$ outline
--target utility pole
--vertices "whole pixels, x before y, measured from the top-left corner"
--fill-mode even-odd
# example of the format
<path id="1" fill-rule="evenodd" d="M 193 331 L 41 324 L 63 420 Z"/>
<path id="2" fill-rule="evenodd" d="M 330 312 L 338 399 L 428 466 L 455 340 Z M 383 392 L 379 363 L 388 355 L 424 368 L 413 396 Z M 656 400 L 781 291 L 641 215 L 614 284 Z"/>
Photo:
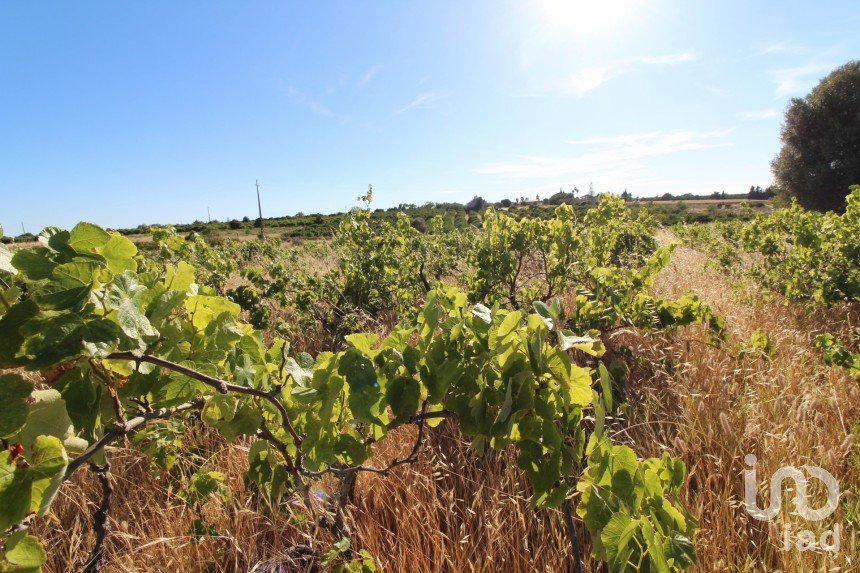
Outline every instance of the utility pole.
<path id="1" fill-rule="evenodd" d="M 256 180 L 256 189 L 257 193 L 258 207 L 260 226 L 260 231 L 259 236 L 261 239 L 265 239 L 263 218 L 262 213 L 260 197 L 260 187 L 259 182 L 260 181 Z"/>

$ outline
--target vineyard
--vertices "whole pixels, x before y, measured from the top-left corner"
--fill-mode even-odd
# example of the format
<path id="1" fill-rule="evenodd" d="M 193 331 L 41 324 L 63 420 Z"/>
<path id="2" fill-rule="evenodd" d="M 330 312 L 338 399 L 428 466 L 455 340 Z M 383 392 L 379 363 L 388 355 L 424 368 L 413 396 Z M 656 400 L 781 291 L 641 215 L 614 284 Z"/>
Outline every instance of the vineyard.
<path id="1" fill-rule="evenodd" d="M 661 225 L 644 208 L 633 210 L 620 198 L 603 194 L 584 210 L 563 203 L 541 217 L 490 207 L 473 215 L 476 225 L 454 225 L 437 215 L 418 227 L 405 213 L 374 218 L 372 189 L 332 231 L 332 238 L 285 244 L 281 239 L 213 240 L 167 227 L 150 228 L 151 242 L 137 245 L 122 235 L 83 221 L 69 230 L 45 228 L 34 247 L 0 249 L 0 530 L 4 532 L 0 571 L 403 571 L 507 571 L 856 570 L 860 474 L 860 305 L 860 188 L 854 188 L 843 214 L 809 212 L 796 205 L 731 221 Z M 821 527 L 841 526 L 841 550 L 783 551 L 783 530 L 750 518 L 743 505 L 744 458 L 758 455 L 761 476 L 788 464 L 821 466 L 838 478 L 843 493 L 838 509 Z M 786 502 L 780 523 L 793 520 Z"/>

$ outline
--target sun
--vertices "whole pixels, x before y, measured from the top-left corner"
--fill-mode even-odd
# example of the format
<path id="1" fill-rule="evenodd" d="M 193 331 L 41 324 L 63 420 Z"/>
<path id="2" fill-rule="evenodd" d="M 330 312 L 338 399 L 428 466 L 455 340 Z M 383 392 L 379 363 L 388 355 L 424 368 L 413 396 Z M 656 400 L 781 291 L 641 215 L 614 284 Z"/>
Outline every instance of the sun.
<path id="1" fill-rule="evenodd" d="M 533 0 L 533 10 L 540 23 L 542 29 L 548 34 L 569 36 L 573 40 L 601 38 L 611 36 L 619 32 L 622 25 L 633 17 L 641 0 L 601 0 L 597 1 L 579 0 Z"/>

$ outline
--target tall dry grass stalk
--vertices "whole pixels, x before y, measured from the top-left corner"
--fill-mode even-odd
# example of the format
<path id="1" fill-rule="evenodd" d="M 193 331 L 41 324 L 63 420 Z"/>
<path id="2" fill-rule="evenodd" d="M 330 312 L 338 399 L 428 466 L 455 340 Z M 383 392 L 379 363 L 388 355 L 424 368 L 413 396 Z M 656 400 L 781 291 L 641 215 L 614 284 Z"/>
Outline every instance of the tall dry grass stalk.
<path id="1" fill-rule="evenodd" d="M 825 330 L 843 332 L 856 327 L 856 308 L 845 307 L 815 313 L 747 283 L 736 282 L 711 268 L 703 254 L 680 246 L 654 288 L 663 295 L 677 295 L 689 290 L 697 293 L 725 318 L 730 332 L 730 342 L 719 349 L 706 345 L 692 332 L 684 332 L 663 344 L 641 339 L 633 340 L 645 355 L 651 352 L 655 361 L 667 354 L 677 359 L 675 370 L 656 370 L 651 378 L 634 379 L 635 407 L 630 409 L 628 434 L 642 456 L 665 449 L 685 459 L 690 475 L 685 502 L 702 523 L 697 545 L 701 570 L 762 571 L 854 571 L 860 568 L 857 545 L 858 489 L 860 482 L 860 450 L 850 437 L 860 431 L 860 387 L 841 370 L 825 367 L 814 344 L 815 335 Z M 783 514 L 770 524 L 751 519 L 742 506 L 744 455 L 751 453 L 757 455 L 761 506 L 767 506 L 765 483 L 779 467 L 813 465 L 826 469 L 836 477 L 844 493 L 838 512 L 819 525 L 789 514 L 791 489 L 784 491 Z M 791 524 L 792 530 L 811 529 L 817 532 L 841 523 L 843 544 L 839 552 L 783 550 L 785 523 Z M 767 334 L 774 346 L 773 357 L 741 351 L 756 329 Z M 825 501 L 821 494 L 810 505 L 819 508 Z"/>
<path id="2" fill-rule="evenodd" d="M 694 290 L 727 319 L 731 340 L 719 348 L 709 345 L 701 331 L 693 328 L 658 337 L 622 331 L 609 342 L 614 348 L 628 344 L 640 357 L 623 389 L 629 405 L 615 431 L 643 457 L 667 451 L 685 460 L 690 475 L 683 499 L 702 526 L 697 541 L 700 571 L 855 571 L 860 567 L 855 544 L 860 460 L 857 442 L 850 442 L 860 423 L 860 389 L 840 371 L 824 366 L 811 341 L 820 329 L 843 330 L 856 326 L 851 308 L 816 315 L 710 270 L 702 253 L 679 247 L 654 289 L 667 296 Z M 476 457 L 449 421 L 430 432 L 419 464 L 397 468 L 388 478 L 362 473 L 356 485 L 354 505 L 343 524 L 352 534 L 352 547 L 370 550 L 382 570 L 462 572 L 572 571 L 571 550 L 558 511 L 534 511 L 528 507 L 529 489 L 510 451 Z M 329 530 L 316 524 L 298 500 L 273 509 L 242 482 L 246 451 L 244 444 L 225 444 L 210 432 L 196 427 L 188 437 L 188 447 L 226 473 L 232 492 L 229 502 L 203 507 L 203 514 L 216 528 L 220 536 L 199 540 L 190 534 L 196 514 L 175 497 L 168 482 L 154 477 L 142 455 L 120 446 L 109 451 L 117 481 L 105 571 L 311 571 L 334 540 Z M 838 553 L 782 551 L 782 522 L 792 522 L 795 531 L 810 526 L 786 512 L 775 524 L 754 521 L 742 509 L 744 457 L 746 453 L 757 454 L 761 483 L 782 465 L 818 465 L 834 474 L 845 491 L 839 510 L 824 524 L 843 523 L 842 550 Z M 53 516 L 37 521 L 35 529 L 49 540 L 50 571 L 69 571 L 86 556 L 92 542 L 90 519 L 100 494 L 95 476 L 82 472 L 62 492 Z M 415 429 L 402 428 L 376 447 L 375 460 L 381 463 L 410 451 Z M 757 328 L 766 332 L 776 347 L 772 359 L 752 353 L 739 358 L 739 350 Z M 602 568 L 587 561 L 585 571 L 598 571 Z"/>

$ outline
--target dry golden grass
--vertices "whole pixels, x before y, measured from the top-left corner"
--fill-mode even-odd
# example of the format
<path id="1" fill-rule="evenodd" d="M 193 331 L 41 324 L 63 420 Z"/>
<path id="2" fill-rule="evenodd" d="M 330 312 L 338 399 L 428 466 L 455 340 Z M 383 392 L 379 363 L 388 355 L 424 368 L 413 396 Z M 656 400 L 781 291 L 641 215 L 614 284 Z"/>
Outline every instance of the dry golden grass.
<path id="1" fill-rule="evenodd" d="M 447 422 L 432 433 L 428 444 L 430 453 L 421 463 L 386 479 L 373 475 L 362 475 L 354 516 L 357 544 L 371 550 L 386 571 L 405 571 L 484 572 L 573 571 L 569 543 L 559 511 L 535 511 L 529 508 L 529 489 L 525 479 L 517 468 L 513 452 L 489 453 L 479 460 L 470 449 L 452 423 Z"/>
<path id="2" fill-rule="evenodd" d="M 657 372 L 653 380 L 636 380 L 637 407 L 631 409 L 629 434 L 635 442 L 640 455 L 653 454 L 664 448 L 686 460 L 690 476 L 686 496 L 687 505 L 702 523 L 698 543 L 701 570 L 774 571 L 858 571 L 857 534 L 857 489 L 860 482 L 860 451 L 853 437 L 860 429 L 860 387 L 840 370 L 824 366 L 814 345 L 815 335 L 823 330 L 840 331 L 856 326 L 854 309 L 848 307 L 815 314 L 750 285 L 738 285 L 707 266 L 704 255 L 682 246 L 675 251 L 669 267 L 660 276 L 655 290 L 664 295 L 677 295 L 689 289 L 697 293 L 725 318 L 730 332 L 729 344 L 720 350 L 702 343 L 687 331 L 657 352 L 674 354 L 683 365 L 676 373 Z M 764 482 L 781 466 L 817 465 L 833 473 L 845 493 L 838 510 L 824 525 L 842 524 L 842 548 L 839 553 L 783 551 L 783 523 L 791 523 L 793 530 L 821 528 L 789 514 L 784 507 L 783 516 L 770 525 L 749 518 L 742 506 L 744 456 L 750 452 L 758 457 L 759 482 Z M 757 328 L 766 332 L 776 348 L 772 360 L 758 354 L 736 359 L 738 350 Z M 639 340 L 643 353 L 654 352 L 660 345 Z M 823 499 L 817 499 L 813 506 L 823 505 Z"/>
<path id="3" fill-rule="evenodd" d="M 363 473 L 357 482 L 355 504 L 345 526 L 353 533 L 353 547 L 370 550 L 384 571 L 570 571 L 569 547 L 559 512 L 534 512 L 528 508 L 528 487 L 509 452 L 489 454 L 482 459 L 476 458 L 453 425 L 446 421 L 430 434 L 422 461 L 411 467 L 400 467 L 387 478 Z M 242 445 L 221 443 L 212 433 L 198 427 L 188 438 L 188 442 L 210 454 L 217 468 L 227 474 L 232 498 L 225 504 L 210 502 L 201 515 L 216 526 L 220 537 L 199 540 L 191 534 L 194 520 L 201 516 L 177 498 L 170 484 L 151 475 L 146 458 L 131 449 L 114 448 L 109 451 L 116 483 L 110 522 L 112 527 L 104 571 L 269 571 L 318 570 L 295 556 L 303 552 L 320 558 L 331 546 L 332 532 L 313 523 L 305 506 L 299 500 L 272 510 L 242 483 L 246 451 Z M 62 492 L 51 516 L 38 521 L 33 531 L 46 540 L 51 559 L 48 571 L 70 571 L 85 560 L 93 542 L 90 520 L 101 494 L 95 476 L 82 470 Z M 408 451 L 415 439 L 414 429 L 404 428 L 380 445 L 375 457 L 383 461 Z"/>
<path id="4" fill-rule="evenodd" d="M 611 346 L 630 345 L 642 356 L 624 389 L 629 403 L 617 435 L 644 456 L 667 451 L 684 459 L 690 473 L 683 500 L 702 525 L 697 541 L 700 571 L 856 571 L 859 567 L 856 543 L 857 487 L 860 482 L 860 445 L 850 442 L 860 423 L 860 389 L 841 372 L 823 365 L 811 341 L 821 328 L 843 331 L 855 325 L 854 310 L 846 307 L 815 315 L 750 286 L 734 286 L 728 277 L 707 268 L 703 254 L 680 247 L 654 289 L 661 294 L 676 295 L 692 289 L 727 319 L 731 338 L 721 349 L 710 346 L 697 328 L 654 337 L 624 331 L 612 339 Z M 355 548 L 369 550 L 384 571 L 573 571 L 570 548 L 558 511 L 532 511 L 528 506 L 528 487 L 510 451 L 475 457 L 450 421 L 431 431 L 419 464 L 398 468 L 387 478 L 363 473 L 357 483 L 354 506 L 346 520 Z M 174 496 L 167 482 L 152 477 L 144 457 L 130 449 L 114 448 L 109 452 L 117 480 L 105 571 L 313 571 L 314 563 L 296 557 L 303 552 L 319 556 L 331 547 L 332 532 L 315 524 L 299 500 L 273 510 L 241 482 L 246 452 L 243 444 L 226 444 L 204 429 L 194 428 L 187 439 L 189 448 L 213 459 L 213 465 L 227 474 L 232 493 L 226 504 L 210 503 L 203 512 L 221 536 L 197 541 L 189 532 L 197 515 Z M 782 550 L 781 521 L 771 525 L 750 519 L 742 507 L 744 454 L 755 453 L 759 459 L 759 482 L 764 482 L 780 465 L 819 465 L 835 475 L 846 493 L 837 513 L 825 524 L 842 523 L 842 551 L 836 555 Z M 52 571 L 70 571 L 86 556 L 92 543 L 90 519 L 100 494 L 95 477 L 81 471 L 55 504 L 55 514 L 36 523 L 35 530 L 48 539 Z M 415 429 L 402 428 L 377 446 L 374 457 L 379 464 L 410 451 Z M 752 355 L 738 360 L 738 349 L 757 328 L 766 332 L 777 347 L 773 359 Z M 796 530 L 808 527 L 799 517 L 784 515 Z M 585 571 L 602 570 L 588 561 Z"/>

